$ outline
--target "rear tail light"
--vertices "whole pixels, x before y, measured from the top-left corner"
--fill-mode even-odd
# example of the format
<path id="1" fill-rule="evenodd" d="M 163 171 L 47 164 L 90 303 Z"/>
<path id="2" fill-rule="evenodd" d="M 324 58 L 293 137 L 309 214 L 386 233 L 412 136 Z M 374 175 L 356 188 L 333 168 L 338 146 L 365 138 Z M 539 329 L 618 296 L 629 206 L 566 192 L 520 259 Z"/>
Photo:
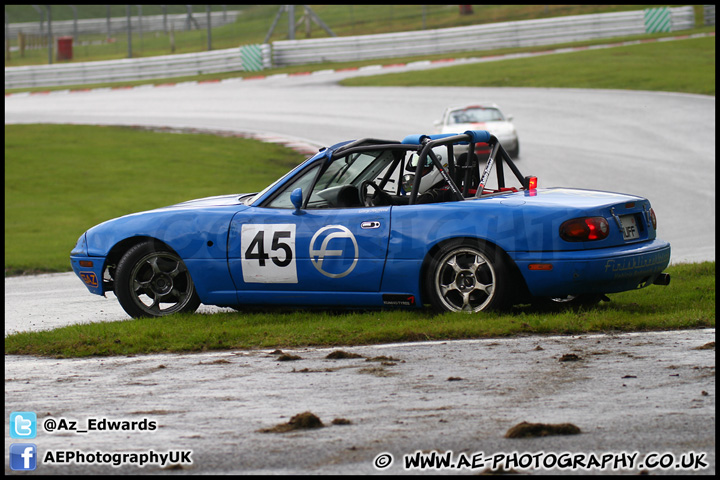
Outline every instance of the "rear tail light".
<path id="1" fill-rule="evenodd" d="M 560 236 L 563 240 L 571 242 L 590 241 L 601 240 L 607 237 L 609 232 L 609 226 L 607 221 L 602 217 L 588 217 L 584 218 L 578 218 L 566 221 L 560 227 Z"/>
<path id="2" fill-rule="evenodd" d="M 654 230 L 657 230 L 657 221 L 656 216 L 653 209 L 651 207 L 650 210 L 650 217 L 652 225 Z"/>
<path id="3" fill-rule="evenodd" d="M 537 194 L 538 181 L 536 176 L 525 176 L 524 179 L 524 187 L 526 191 L 529 196 L 536 196 Z"/>

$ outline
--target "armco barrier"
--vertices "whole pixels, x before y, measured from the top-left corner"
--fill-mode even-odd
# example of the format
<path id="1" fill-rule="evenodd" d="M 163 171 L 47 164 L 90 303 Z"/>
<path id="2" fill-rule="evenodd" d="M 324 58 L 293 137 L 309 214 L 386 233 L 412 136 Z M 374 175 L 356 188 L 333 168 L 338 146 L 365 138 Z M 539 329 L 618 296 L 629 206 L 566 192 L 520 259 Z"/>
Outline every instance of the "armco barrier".
<path id="1" fill-rule="evenodd" d="M 5 68 L 5 88 L 13 88 L 56 85 L 75 85 L 174 77 L 247 70 L 245 69 L 241 47 L 208 52 L 151 57 L 146 58 L 36 66 L 26 67 Z M 261 52 L 268 56 L 269 46 L 258 46 Z"/>
<path id="2" fill-rule="evenodd" d="M 645 21 L 645 10 L 635 11 L 562 17 L 451 28 L 375 35 L 325 38 L 319 39 L 277 41 L 272 43 L 272 64 L 276 67 L 314 63 L 356 61 L 384 58 L 401 57 L 468 51 L 478 51 L 503 48 L 538 46 L 648 33 Z M 677 7 L 668 9 L 671 19 L 671 32 L 695 27 L 694 7 Z"/>
<path id="3" fill-rule="evenodd" d="M 715 5 L 704 5 L 703 7 L 704 25 L 715 25 L 715 12 L 716 8 Z"/>
<path id="4" fill-rule="evenodd" d="M 329 62 L 340 62 L 496 49 L 501 48 L 547 45 L 646 33 L 645 12 L 639 11 L 575 16 L 410 32 L 375 35 L 284 41 L 258 46 L 263 68 Z M 5 89 L 43 86 L 74 85 L 183 76 L 234 71 L 255 71 L 260 67 L 257 49 L 237 48 L 199 53 L 123 60 L 5 68 Z M 690 6 L 669 8 L 671 16 L 671 32 L 695 27 L 694 8 Z"/>

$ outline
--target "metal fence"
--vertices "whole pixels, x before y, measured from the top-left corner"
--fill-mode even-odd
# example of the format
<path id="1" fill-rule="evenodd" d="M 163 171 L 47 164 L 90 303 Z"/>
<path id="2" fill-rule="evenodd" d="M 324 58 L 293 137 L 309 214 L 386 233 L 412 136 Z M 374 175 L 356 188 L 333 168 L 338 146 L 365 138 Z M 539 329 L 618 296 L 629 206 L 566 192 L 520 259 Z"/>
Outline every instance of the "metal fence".
<path id="1" fill-rule="evenodd" d="M 27 64 L 36 64 L 45 57 L 49 64 L 58 61 L 92 61 L 104 55 L 120 58 L 127 52 L 127 58 L 174 54 L 178 51 L 190 52 L 189 48 L 197 48 L 197 42 L 207 43 L 207 51 L 212 50 L 212 33 L 214 28 L 227 26 L 221 34 L 221 44 L 216 48 L 228 48 L 235 45 L 226 41 L 227 33 L 242 29 L 241 23 L 236 21 L 243 12 L 238 10 L 227 11 L 226 6 L 206 6 L 200 11 L 191 5 L 180 6 L 150 5 L 144 9 L 154 13 L 162 9 L 162 14 L 144 15 L 142 5 L 122 5 L 106 6 L 107 15 L 100 18 L 78 19 L 76 6 L 68 5 L 45 6 L 31 5 L 40 16 L 40 21 L 13 23 L 6 10 L 5 35 L 5 67 Z M 68 20 L 67 15 L 71 9 L 75 20 Z M 54 15 L 62 16 L 63 20 L 52 20 Z M 63 42 L 64 49 L 61 53 L 59 42 Z M 185 13 L 178 13 L 178 9 L 184 9 Z M 190 31 L 200 31 L 199 36 Z M 17 14 L 16 10 L 11 9 L 11 14 Z M 125 13 L 117 16 L 121 9 Z"/>
<path id="2" fill-rule="evenodd" d="M 695 28 L 694 8 L 690 6 L 666 9 L 670 22 L 646 22 L 647 10 L 615 13 L 573 16 L 421 31 L 374 35 L 286 41 L 277 41 L 270 44 L 243 47 L 199 53 L 99 62 L 92 62 L 5 68 L 5 88 L 14 88 L 59 85 L 73 85 L 159 78 L 234 71 L 254 71 L 264 68 L 327 62 L 340 62 L 448 53 L 555 44 L 641 34 L 656 30 L 657 25 L 667 25 L 667 32 Z M 651 12 L 662 17 L 663 12 Z"/>
<path id="3" fill-rule="evenodd" d="M 131 31 L 162 32 L 207 28 L 207 14 L 203 12 L 189 12 L 181 14 L 153 15 L 130 15 L 129 20 Z M 101 34 L 109 37 L 114 34 L 127 32 L 128 26 L 128 17 L 109 17 L 103 18 L 53 21 L 51 26 L 53 35 L 72 35 Z M 26 35 L 45 35 L 47 26 L 39 22 L 26 22 L 22 23 L 9 23 L 7 27 L 6 36 L 14 38 L 21 32 Z M 227 11 L 223 12 L 210 12 L 211 26 L 219 26 L 235 22 L 240 11 Z"/>

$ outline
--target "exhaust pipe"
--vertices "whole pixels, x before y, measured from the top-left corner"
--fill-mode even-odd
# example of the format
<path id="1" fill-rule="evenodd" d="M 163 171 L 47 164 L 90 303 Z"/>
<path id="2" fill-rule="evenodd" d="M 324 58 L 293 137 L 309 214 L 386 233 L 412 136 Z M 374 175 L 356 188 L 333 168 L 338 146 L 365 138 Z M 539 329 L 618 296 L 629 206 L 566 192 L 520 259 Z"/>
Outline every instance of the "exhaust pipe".
<path id="1" fill-rule="evenodd" d="M 670 274 L 666 273 L 660 273 L 656 278 L 652 284 L 665 286 L 669 285 L 670 281 Z"/>

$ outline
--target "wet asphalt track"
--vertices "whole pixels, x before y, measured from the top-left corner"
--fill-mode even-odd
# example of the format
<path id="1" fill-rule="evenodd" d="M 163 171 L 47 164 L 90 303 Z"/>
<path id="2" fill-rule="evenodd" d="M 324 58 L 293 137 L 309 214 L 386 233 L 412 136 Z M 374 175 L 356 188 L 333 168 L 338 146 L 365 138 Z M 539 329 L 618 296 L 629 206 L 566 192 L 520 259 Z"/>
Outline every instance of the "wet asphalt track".
<path id="1" fill-rule="evenodd" d="M 40 433 L 35 441 L 41 453 L 67 448 L 89 452 L 192 450 L 193 464 L 171 473 L 403 473 L 402 456 L 419 450 L 491 455 L 503 452 L 639 452 L 641 458 L 651 452 L 705 452 L 710 468 L 696 473 L 715 473 L 715 350 L 696 350 L 714 339 L 714 329 L 692 331 L 570 337 L 542 337 L 343 348 L 366 358 L 325 360 L 331 350 L 315 349 L 292 351 L 303 359 L 284 363 L 267 351 L 66 360 L 5 356 L 5 411 L 36 411 L 40 420 L 64 418 L 85 424 L 90 417 L 157 421 L 155 432 Z M 265 133 L 314 145 L 361 137 L 399 139 L 409 133 L 426 133 L 448 104 L 493 100 L 515 117 L 521 140 L 521 171 L 538 175 L 541 185 L 575 186 L 647 195 L 658 214 L 660 235 L 673 244 L 672 262 L 715 260 L 715 97 L 647 92 L 494 88 L 340 88 L 333 83 L 346 74 L 330 73 L 301 77 L 277 77 L 256 81 L 5 97 L 6 123 L 38 122 L 175 126 Z M 106 299 L 90 295 L 71 274 L 5 279 L 6 332 L 52 328 L 71 323 L 128 319 L 111 294 Z M 521 421 L 576 424 L 581 435 L 519 440 L 503 439 L 505 431 Z M 313 411 L 327 426 L 336 417 L 353 423 L 284 434 L 257 433 L 304 411 Z M 155 473 L 158 467 L 60 465 L 40 465 L 35 473 Z M 376 470 L 372 460 L 380 453 L 392 453 L 395 461 L 387 470 Z M 6 473 L 10 473 L 7 451 L 12 440 L 6 427 Z M 559 362 L 566 353 L 578 354 L 577 362 Z M 392 357 L 388 362 L 366 360 L 377 356 Z"/>

